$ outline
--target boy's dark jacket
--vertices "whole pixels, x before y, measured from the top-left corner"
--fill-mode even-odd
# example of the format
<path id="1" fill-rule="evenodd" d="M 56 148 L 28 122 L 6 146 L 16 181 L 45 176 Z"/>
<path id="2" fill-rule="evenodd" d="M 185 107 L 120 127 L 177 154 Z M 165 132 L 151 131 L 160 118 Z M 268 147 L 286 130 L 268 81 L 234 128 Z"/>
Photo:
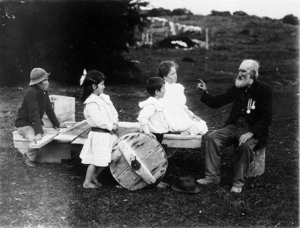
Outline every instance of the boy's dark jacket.
<path id="1" fill-rule="evenodd" d="M 255 80 L 249 89 L 243 88 L 236 88 L 235 85 L 230 88 L 223 94 L 217 96 L 213 96 L 206 92 L 201 96 L 201 101 L 207 105 L 212 108 L 218 108 L 230 103 L 233 103 L 231 111 L 228 119 L 226 122 L 225 126 L 233 123 L 239 116 L 244 116 L 246 121 L 250 128 L 250 132 L 254 133 L 254 137 L 258 139 L 258 144 L 256 149 L 260 149 L 266 146 L 266 144 L 268 137 L 269 127 L 272 121 L 272 94 L 271 87 L 264 83 Z M 251 97 L 255 104 L 255 109 L 251 109 L 251 111 L 248 115 L 247 109 L 248 102 Z"/>
<path id="2" fill-rule="evenodd" d="M 42 124 L 43 125 L 42 119 L 45 112 L 48 116 L 50 120 L 54 127 L 59 127 L 59 123 L 53 110 L 47 91 L 42 90 L 36 85 L 30 86 L 24 98 L 21 106 L 18 112 L 18 115 L 15 124 L 16 127 L 32 126 L 34 129 L 36 135 L 40 133 L 43 134 Z"/>

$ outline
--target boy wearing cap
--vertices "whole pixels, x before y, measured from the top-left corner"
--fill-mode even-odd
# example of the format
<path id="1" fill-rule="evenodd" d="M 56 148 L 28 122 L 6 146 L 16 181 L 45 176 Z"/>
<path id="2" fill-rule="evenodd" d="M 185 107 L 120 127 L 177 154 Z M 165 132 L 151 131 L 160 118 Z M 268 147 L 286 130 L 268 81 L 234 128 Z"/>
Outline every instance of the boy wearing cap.
<path id="1" fill-rule="evenodd" d="M 49 83 L 48 78 L 50 74 L 41 68 L 34 68 L 30 74 L 30 79 L 29 88 L 23 99 L 22 105 L 19 109 L 15 125 L 19 134 L 31 141 L 36 141 L 41 139 L 44 132 L 42 126 L 43 124 L 42 119 L 45 111 L 54 127 L 59 129 L 60 125 L 54 112 L 50 101 L 48 93 Z M 25 164 L 31 167 L 35 167 L 36 163 L 37 149 L 32 149 L 28 148 L 28 151 L 24 155 Z"/>

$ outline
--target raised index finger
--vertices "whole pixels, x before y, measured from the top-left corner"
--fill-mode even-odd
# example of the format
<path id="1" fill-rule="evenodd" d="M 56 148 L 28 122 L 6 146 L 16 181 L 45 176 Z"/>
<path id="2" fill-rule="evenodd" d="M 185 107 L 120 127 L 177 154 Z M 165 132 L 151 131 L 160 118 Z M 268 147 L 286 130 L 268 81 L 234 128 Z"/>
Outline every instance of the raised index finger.
<path id="1" fill-rule="evenodd" d="M 201 83 L 204 84 L 204 81 L 200 79 L 196 79 Z"/>

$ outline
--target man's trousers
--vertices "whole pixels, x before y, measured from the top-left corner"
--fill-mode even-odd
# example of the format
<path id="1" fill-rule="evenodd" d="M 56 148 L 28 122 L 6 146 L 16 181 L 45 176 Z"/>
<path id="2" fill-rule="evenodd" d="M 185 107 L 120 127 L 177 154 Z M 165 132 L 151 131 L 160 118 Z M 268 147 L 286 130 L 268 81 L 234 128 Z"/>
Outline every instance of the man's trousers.
<path id="1" fill-rule="evenodd" d="M 212 132 L 206 136 L 205 145 L 205 175 L 207 178 L 220 179 L 220 167 L 221 162 L 220 151 L 225 148 L 233 144 L 235 145 L 234 157 L 233 160 L 233 182 L 232 180 L 234 186 L 242 187 L 244 184 L 244 177 L 247 175 L 250 163 L 252 161 L 254 153 L 253 150 L 256 145 L 258 140 L 252 137 L 244 143 L 238 146 L 239 139 L 242 134 L 249 132 L 248 127 L 241 126 L 234 124 L 230 124 L 221 129 Z"/>

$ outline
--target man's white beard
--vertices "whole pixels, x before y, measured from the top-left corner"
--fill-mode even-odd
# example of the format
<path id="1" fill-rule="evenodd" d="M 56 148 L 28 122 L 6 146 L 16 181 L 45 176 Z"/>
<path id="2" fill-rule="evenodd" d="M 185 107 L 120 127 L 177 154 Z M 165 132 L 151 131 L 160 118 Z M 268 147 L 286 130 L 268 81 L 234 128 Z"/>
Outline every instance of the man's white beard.
<path id="1" fill-rule="evenodd" d="M 249 82 L 248 80 L 244 79 L 240 79 L 236 78 L 235 82 L 235 86 L 238 88 L 240 88 L 248 86 Z"/>

